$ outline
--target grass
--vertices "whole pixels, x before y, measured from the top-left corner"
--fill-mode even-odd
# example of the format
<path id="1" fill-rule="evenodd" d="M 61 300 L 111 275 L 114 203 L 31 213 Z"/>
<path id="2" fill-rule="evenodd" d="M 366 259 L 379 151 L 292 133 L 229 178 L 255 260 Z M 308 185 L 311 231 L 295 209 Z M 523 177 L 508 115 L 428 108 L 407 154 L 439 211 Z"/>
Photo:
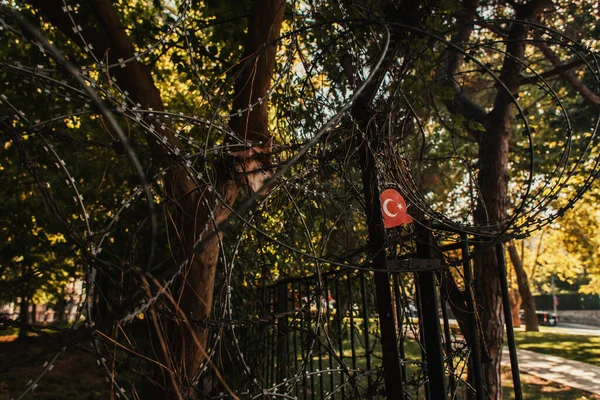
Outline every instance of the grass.
<path id="1" fill-rule="evenodd" d="M 544 332 L 531 332 L 515 331 L 515 338 L 517 342 L 518 348 L 545 354 L 552 355 L 600 366 L 600 336 L 573 335 Z"/>
<path id="2" fill-rule="evenodd" d="M 13 340 L 9 338 L 16 336 L 18 333 L 18 329 L 13 327 L 8 327 L 4 329 L 1 329 L 0 332 L 0 340 L 1 340 L 6 337 L 10 339 L 11 340 Z"/>
<path id="3" fill-rule="evenodd" d="M 600 400 L 600 396 L 542 379 L 525 373 L 521 373 L 521 380 L 524 398 L 528 400 Z M 514 399 L 514 393 L 512 383 L 512 378 L 510 369 L 507 365 L 502 372 L 503 399 L 507 400 Z M 407 337 L 405 344 L 406 358 L 409 360 L 420 360 L 420 349 L 416 341 Z M 364 349 L 358 349 L 357 354 L 357 368 L 365 368 Z M 382 355 L 380 346 L 378 344 L 374 349 L 374 365 L 380 365 Z M 417 368 L 413 365 L 409 364 L 407 370 L 409 376 L 417 372 Z M 464 399 L 464 389 L 457 395 L 456 399 Z M 350 357 L 352 353 L 348 350 L 344 350 L 344 357 Z M 345 349 L 350 344 L 345 339 L 344 344 Z M 419 390 L 419 398 L 424 398 L 421 390 Z M 318 357 L 314 357 L 315 366 L 317 366 Z M 326 365 L 327 358 L 322 360 Z M 337 384 L 339 378 L 334 378 Z M 319 389 L 318 383 L 315 389 Z M 533 337 L 531 341 L 536 341 Z M 350 363 L 350 359 L 345 361 Z"/>
<path id="4" fill-rule="evenodd" d="M 528 400 L 599 400 L 600 396 L 595 395 L 590 393 L 575 389 L 539 378 L 532 375 L 521 373 L 521 380 L 523 391 L 523 397 Z M 503 376 L 502 381 L 503 385 L 503 400 L 515 399 L 511 379 L 510 368 L 503 368 Z"/>
<path id="5" fill-rule="evenodd" d="M 94 357 L 87 352 L 72 349 L 60 357 L 53 371 L 43 377 L 38 388 L 26 398 L 45 400 L 74 399 L 87 399 L 91 400 L 110 398 L 110 390 L 103 373 L 96 365 Z M 53 354 L 50 341 L 43 337 L 32 337 L 26 340 L 16 340 L 16 335 L 0 336 L 0 400 L 6 400 L 19 396 L 29 380 L 38 376 L 41 371 L 44 360 Z M 565 357 L 573 355 L 578 356 L 573 358 L 588 362 L 593 358 L 597 364 L 600 344 L 597 337 L 592 337 L 542 333 L 516 332 L 520 347 Z M 524 396 L 528 400 L 554 399 L 559 400 L 600 400 L 600 396 L 594 395 L 535 377 L 531 375 L 521 374 Z M 503 368 L 503 383 L 504 399 L 513 399 L 511 376 L 509 368 Z M 415 341 L 407 339 L 405 348 L 408 359 L 416 360 L 420 358 L 420 350 Z M 360 349 L 357 354 L 357 367 L 365 368 L 364 350 Z M 376 366 L 381 363 L 381 348 L 376 345 L 373 362 Z M 349 363 L 350 352 L 346 349 L 343 353 Z M 418 369 L 408 366 L 409 375 Z M 321 362 L 328 367 L 328 359 L 323 357 Z M 318 359 L 314 357 L 314 367 L 318 368 Z M 321 387 L 315 378 L 316 392 Z M 539 349 L 547 347 L 546 352 Z M 585 349 L 581 352 L 582 345 Z M 341 378 L 335 377 L 336 381 Z"/>

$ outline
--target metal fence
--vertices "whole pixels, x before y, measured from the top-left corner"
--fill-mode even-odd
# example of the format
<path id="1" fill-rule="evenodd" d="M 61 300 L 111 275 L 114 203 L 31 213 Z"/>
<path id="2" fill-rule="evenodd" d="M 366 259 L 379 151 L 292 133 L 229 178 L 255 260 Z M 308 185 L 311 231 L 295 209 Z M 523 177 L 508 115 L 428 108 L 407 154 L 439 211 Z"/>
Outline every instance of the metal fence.
<path id="1" fill-rule="evenodd" d="M 467 290 L 466 309 L 460 329 L 453 322 L 452 297 L 444 291 L 442 270 L 450 271 L 448 265 L 434 259 L 430 249 L 417 248 L 412 260 L 390 260 L 398 265 L 393 271 L 355 270 L 343 269 L 301 278 L 283 279 L 273 284 L 259 288 L 251 302 L 255 322 L 235 328 L 236 342 L 243 357 L 224 368 L 229 371 L 228 380 L 254 394 L 259 386 L 264 396 L 305 399 L 354 399 L 397 398 L 402 399 L 485 398 L 482 379 L 481 362 L 476 316 L 472 294 Z M 392 314 L 395 355 L 386 350 L 381 320 L 382 311 Z M 377 273 L 387 280 L 392 300 L 383 307 L 379 303 L 375 280 Z M 470 262 L 465 260 L 457 269 L 465 288 L 470 288 L 472 272 Z M 457 259 L 470 260 L 470 246 L 465 242 L 442 250 L 458 254 Z M 394 376 L 390 376 L 389 362 L 390 356 L 397 356 L 399 367 Z M 394 380 L 394 387 L 389 388 L 390 378 Z M 467 364 L 472 365 L 467 378 Z"/>

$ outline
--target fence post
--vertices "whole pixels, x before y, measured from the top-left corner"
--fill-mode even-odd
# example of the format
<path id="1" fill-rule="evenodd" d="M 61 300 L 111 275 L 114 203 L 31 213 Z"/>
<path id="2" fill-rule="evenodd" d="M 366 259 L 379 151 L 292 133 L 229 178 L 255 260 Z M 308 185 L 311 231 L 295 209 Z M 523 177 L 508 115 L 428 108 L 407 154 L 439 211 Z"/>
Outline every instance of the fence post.
<path id="1" fill-rule="evenodd" d="M 505 319 L 506 330 L 510 359 L 515 398 L 517 400 L 523 400 L 522 392 L 516 347 L 513 325 L 508 293 L 508 288 L 506 264 L 503 243 L 498 243 L 496 246 L 496 254 L 500 279 L 500 283 L 502 296 L 503 308 Z"/>
<path id="2" fill-rule="evenodd" d="M 474 384 L 476 392 L 475 395 L 477 400 L 484 400 L 484 394 L 479 336 L 477 327 L 475 303 L 471 286 L 473 279 L 468 238 L 466 234 L 461 235 L 462 246 L 461 253 L 463 261 L 464 276 L 465 282 L 465 290 L 468 316 L 468 329 L 472 344 L 470 355 L 469 374 L 473 376 Z"/>
<path id="3" fill-rule="evenodd" d="M 437 400 L 446 398 L 444 378 L 444 372 L 443 351 L 441 343 L 441 337 L 439 317 L 438 313 L 437 290 L 434 271 L 423 271 L 418 273 L 417 283 L 419 287 L 421 306 L 420 308 L 421 312 L 420 316 L 426 354 L 427 369 L 429 394 L 431 399 Z M 432 245 L 431 241 L 432 235 L 427 231 L 427 227 L 415 223 L 417 247 L 417 258 L 422 259 L 432 259 Z"/>
<path id="4" fill-rule="evenodd" d="M 406 371 L 404 343 L 406 336 L 404 335 L 403 324 L 404 313 L 402 309 L 401 297 L 400 288 L 400 280 L 398 274 L 394 274 L 393 279 L 395 303 L 397 324 L 397 330 L 399 337 L 399 354 L 401 361 L 401 379 L 403 383 L 407 375 Z M 405 400 L 404 392 L 402 392 L 399 400 Z"/>
<path id="5" fill-rule="evenodd" d="M 441 308 L 443 320 L 444 338 L 446 351 L 446 355 L 448 362 L 449 379 L 450 393 L 454 394 L 456 387 L 454 361 L 452 356 L 453 352 L 452 347 L 452 337 L 450 329 L 447 308 L 447 303 L 442 297 Z"/>
<path id="6" fill-rule="evenodd" d="M 369 322 L 368 303 L 366 287 L 365 280 L 365 274 L 362 270 L 359 275 L 360 277 L 361 295 L 362 299 L 363 317 L 363 333 L 365 348 L 366 368 L 370 373 L 372 369 L 371 356 L 370 342 L 369 331 Z M 373 383 L 372 378 L 369 372 L 368 379 L 367 399 L 373 399 Z"/>
<path id="7" fill-rule="evenodd" d="M 365 198 L 368 230 L 368 239 L 369 253 L 373 258 L 371 262 L 371 268 L 375 271 L 374 276 L 377 308 L 380 325 L 386 399 L 391 400 L 396 400 L 401 398 L 403 391 L 403 386 L 394 314 L 392 303 L 390 275 L 387 271 L 386 237 L 381 208 L 379 186 L 377 177 L 376 162 L 370 148 L 365 145 L 362 149 L 362 170 L 363 190 Z"/>
<path id="8" fill-rule="evenodd" d="M 281 382 L 287 378 L 288 358 L 288 319 L 286 314 L 277 318 L 277 362 L 279 374 L 279 381 Z M 277 308 L 276 313 L 284 313 L 288 311 L 288 298 L 287 283 L 279 284 L 277 290 L 278 290 L 277 297 L 278 295 Z"/>

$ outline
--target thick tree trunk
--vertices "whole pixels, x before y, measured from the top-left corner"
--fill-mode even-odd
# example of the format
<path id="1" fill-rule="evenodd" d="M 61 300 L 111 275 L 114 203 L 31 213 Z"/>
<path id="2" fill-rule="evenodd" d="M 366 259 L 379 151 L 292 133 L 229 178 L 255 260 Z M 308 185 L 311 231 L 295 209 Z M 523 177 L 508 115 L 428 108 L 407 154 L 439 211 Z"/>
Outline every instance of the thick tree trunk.
<path id="1" fill-rule="evenodd" d="M 512 106 L 511 102 L 499 105 L 506 109 L 501 111 L 496 109 L 495 121 L 491 126 L 495 128 L 480 136 L 479 151 L 480 169 L 478 179 L 483 202 L 478 204 L 475 216 L 477 223 L 483 226 L 496 223 L 506 218 L 508 174 L 508 158 L 510 123 Z M 500 372 L 503 338 L 503 317 L 499 274 L 496 255 L 494 248 L 476 256 L 474 269 L 475 283 L 475 296 L 479 309 L 484 335 L 491 361 L 484 365 L 484 377 L 490 399 L 501 399 Z"/>
<path id="2" fill-rule="evenodd" d="M 159 167 L 169 167 L 163 181 L 171 202 L 178 205 L 174 213 L 172 230 L 177 239 L 175 249 L 179 261 L 188 260 L 173 297 L 177 304 L 172 311 L 182 313 L 190 320 L 200 320 L 209 316 L 211 311 L 215 277 L 221 234 L 211 235 L 217 225 L 229 217 L 231 207 L 237 197 L 240 183 L 248 184 L 256 191 L 264 178 L 255 174 L 238 179 L 243 171 L 260 169 L 262 163 L 256 156 L 269 151 L 268 108 L 267 100 L 255 105 L 259 98 L 265 99 L 274 70 L 276 47 L 270 43 L 279 36 L 285 4 L 285 0 L 254 0 L 250 15 L 244 58 L 251 61 L 241 70 L 236 84 L 233 110 L 247 109 L 250 104 L 254 105 L 251 112 L 245 112 L 238 118 L 233 118 L 230 123 L 232 130 L 240 137 L 254 142 L 263 141 L 262 146 L 233 154 L 242 165 L 225 165 L 218 174 L 217 191 L 224 201 L 220 203 L 208 188 L 196 182 L 194 174 L 172 157 L 167 149 L 154 135 L 148 134 L 147 139 L 153 154 L 153 162 Z M 76 21 L 87 44 L 73 30 L 72 22 L 62 10 L 62 0 L 29 0 L 30 4 L 42 11 L 52 23 L 81 47 L 91 43 L 96 57 L 114 63 L 120 59 L 132 59 L 125 68 L 111 69 L 111 75 L 141 107 L 162 111 L 164 107 L 159 91 L 155 85 L 149 67 L 134 59 L 133 46 L 111 0 L 94 0 L 90 2 L 98 28 L 84 21 Z M 186 397 L 196 397 L 194 388 L 207 347 L 207 332 L 199 328 L 194 334 L 183 324 L 166 323 L 167 341 L 168 362 L 175 371 L 178 389 Z M 160 129 L 158 134 L 165 137 L 171 148 L 184 149 L 168 122 L 164 120 L 165 129 Z M 207 225 L 208 229 L 203 237 L 211 236 L 199 254 L 193 255 L 192 250 Z M 173 390 L 155 394 L 159 398 L 178 397 Z M 173 387 L 170 377 L 164 376 L 165 387 Z"/>
<path id="3" fill-rule="evenodd" d="M 492 250 L 478 255 L 475 259 L 474 278 L 475 276 L 475 296 L 478 307 L 486 345 L 490 358 L 489 362 L 483 365 L 483 375 L 488 395 L 490 399 L 501 399 L 500 372 L 503 338 L 503 324 L 502 305 L 500 287 L 495 251 Z"/>
<path id="4" fill-rule="evenodd" d="M 209 219 L 209 211 L 204 204 L 199 204 L 196 218 L 180 213 L 180 224 L 176 227 L 183 242 L 180 251 L 180 259 L 189 259 L 180 278 L 173 296 L 177 303 L 173 308 L 169 303 L 172 313 L 179 318 L 183 313 L 188 320 L 195 321 L 202 320 L 210 316 L 212 305 L 217 262 L 220 249 L 219 243 L 222 237 L 221 233 L 214 235 L 204 243 L 203 250 L 196 255 L 192 255 L 192 250 L 206 224 L 210 225 L 204 236 L 214 234 L 215 227 L 229 216 L 229 211 L 225 205 L 216 203 L 215 199 L 211 198 L 209 203 L 214 209 L 214 222 Z M 178 386 L 184 398 L 196 398 L 196 392 L 195 388 L 199 374 L 208 353 L 208 330 L 195 327 L 195 331 L 190 331 L 186 323 L 171 323 L 167 329 L 169 342 L 168 350 L 173 363 L 172 367 L 179 378 Z M 219 193 L 227 204 L 231 207 L 238 193 L 236 184 L 232 183 L 228 185 L 221 185 Z M 174 391 L 167 391 L 163 393 L 157 393 L 157 398 L 177 398 Z M 165 386 L 170 387 L 169 378 L 165 374 L 164 379 Z M 205 391 L 212 388 L 206 387 L 199 389 Z"/>
<path id="5" fill-rule="evenodd" d="M 496 95 L 493 108 L 487 118 L 487 131 L 479 137 L 479 156 L 480 168 L 478 178 L 481 197 L 475 215 L 476 222 L 481 226 L 498 224 L 505 220 L 508 206 L 507 195 L 509 176 L 508 170 L 509 138 L 514 111 L 513 94 L 517 93 L 520 83 L 520 73 L 523 67 L 522 62 L 525 50 L 525 40 L 528 35 L 527 25 L 517 22 L 512 24 L 506 43 L 506 53 L 501 72 L 499 76 L 506 88 L 500 88 Z M 503 325 L 502 300 L 499 273 L 495 250 L 491 249 L 475 257 L 475 290 L 487 347 L 492 360 L 484 366 L 484 376 L 489 399 L 498 400 L 502 398 L 501 377 L 501 360 L 503 341 Z M 549 3 L 547 0 L 531 0 L 528 4 L 516 6 L 516 19 L 523 21 L 536 21 Z"/>
<path id="6" fill-rule="evenodd" d="M 536 313 L 536 308 L 534 299 L 530 289 L 528 277 L 524 269 L 522 261 L 515 246 L 514 242 L 511 241 L 508 246 L 509 255 L 515 271 L 520 294 L 525 312 L 525 321 L 526 331 L 539 331 L 538 321 Z"/>
<path id="7" fill-rule="evenodd" d="M 231 119 L 230 126 L 235 133 L 246 141 L 263 142 L 262 146 L 234 154 L 247 159 L 270 149 L 268 118 L 268 104 L 266 100 L 257 104 L 259 99 L 264 99 L 271 84 L 271 77 L 274 71 L 276 47 L 272 45 L 263 48 L 279 36 L 281 28 L 285 3 L 283 0 L 255 0 L 251 11 L 245 48 L 244 57 L 252 61 L 243 66 L 237 79 L 235 90 L 236 96 L 232 106 L 233 110 L 243 110 L 253 105 L 251 112 L 246 111 L 240 116 Z M 180 300 L 179 306 L 189 319 L 203 319 L 209 317 L 211 310 L 217 261 L 220 250 L 219 243 L 223 234 L 219 233 L 203 245 L 204 250 L 192 258 L 183 276 L 177 296 Z M 233 166 L 235 175 L 241 175 L 242 179 L 222 173 L 217 184 L 217 190 L 225 204 L 210 198 L 209 204 L 214 207 L 214 222 L 209 219 L 210 210 L 202 205 L 193 207 L 194 212 L 199 212 L 200 216 L 194 221 L 183 225 L 185 238 L 184 249 L 189 251 L 198 239 L 192 232 L 200 233 L 208 222 L 210 227 L 206 235 L 211 234 L 218 225 L 230 216 L 230 209 L 238 194 L 240 184 L 248 184 L 254 191 L 260 187 L 264 178 L 255 174 L 243 175 L 243 171 L 260 169 L 262 164 L 254 159 L 243 167 Z M 196 385 L 198 376 L 208 348 L 207 330 L 198 331 L 198 338 L 204 350 L 194 344 L 192 333 L 183 326 L 179 326 L 173 339 L 174 359 L 180 364 L 178 369 L 189 384 Z M 200 390 L 207 392 L 214 389 L 212 382 L 206 382 Z M 195 391 L 192 386 L 182 394 L 194 397 Z"/>

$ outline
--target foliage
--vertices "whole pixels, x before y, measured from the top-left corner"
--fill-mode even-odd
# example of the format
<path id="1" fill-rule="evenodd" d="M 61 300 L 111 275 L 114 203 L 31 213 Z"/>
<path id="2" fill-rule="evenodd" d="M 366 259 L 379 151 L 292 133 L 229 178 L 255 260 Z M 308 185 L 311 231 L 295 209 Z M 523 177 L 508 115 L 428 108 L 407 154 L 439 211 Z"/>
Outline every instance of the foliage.
<path id="1" fill-rule="evenodd" d="M 28 33 L 15 28 L 2 30 L 0 77 L 4 96 L 0 115 L 3 125 L 0 193 L 8 206 L 0 212 L 2 248 L 0 271 L 7 284 L 3 301 L 27 294 L 39 301 L 59 302 L 66 280 L 85 275 L 89 299 L 109 321 L 129 322 L 139 309 L 169 314 L 163 286 L 175 295 L 174 305 L 205 304 L 206 314 L 189 312 L 191 319 L 255 318 L 254 290 L 283 278 L 317 274 L 339 268 L 368 268 L 375 254 L 408 257 L 412 251 L 413 228 L 392 230 L 384 239 L 386 248 L 369 251 L 367 218 L 372 211 L 364 198 L 385 186 L 402 190 L 417 221 L 433 220 L 456 231 L 487 238 L 521 237 L 547 227 L 526 243 L 525 262 L 541 291 L 546 291 L 549 273 L 589 291 L 598 290 L 597 244 L 598 210 L 588 201 L 560 222 L 555 220 L 581 196 L 597 173 L 596 106 L 555 69 L 553 57 L 575 63 L 571 73 L 592 92 L 599 87 L 595 59 L 598 11 L 593 2 L 555 1 L 554 10 L 528 22 L 523 55 L 517 57 L 509 35 L 522 24 L 506 22 L 527 8 L 515 2 L 476 2 L 470 22 L 458 23 L 466 2 L 420 2 L 417 8 L 398 2 L 290 2 L 278 40 L 246 53 L 251 2 L 124 0 L 111 3 L 128 39 L 98 53 L 80 42 L 77 26 L 60 27 L 38 1 L 10 3 L 15 10 L 41 28 L 45 36 L 79 68 L 82 85 Z M 501 113 L 508 145 L 506 156 L 493 172 L 501 185 L 486 192 L 485 146 L 499 131 L 495 117 Z M 253 87 L 261 57 L 275 45 L 275 68 L 269 72 L 265 94 L 256 101 L 241 97 L 239 87 Z M 250 111 L 268 103 L 264 142 L 249 137 L 257 132 L 236 131 L 231 127 L 247 113 L 236 102 Z M 86 29 L 114 41 L 94 3 L 84 2 L 65 14 L 78 17 Z M 256 196 L 249 179 L 254 174 L 279 174 L 269 191 Z M 209 258 L 198 282 L 187 282 L 189 271 L 184 268 Z M 363 188 L 365 171 L 375 164 L 380 185 Z M 257 171 L 246 171 L 250 149 L 269 161 L 259 160 Z M 509 194 L 495 205 L 485 197 L 505 189 Z M 218 334 L 206 335 L 209 347 L 222 340 L 222 327 L 217 325 Z M 94 88 L 106 109 L 93 102 L 85 88 Z M 470 23 L 474 26 L 462 43 L 456 35 Z M 8 12 L 6 28 L 19 26 L 18 20 Z M 138 82 L 145 89 L 133 95 L 126 89 Z M 493 298 L 485 312 L 495 312 L 500 300 Z M 192 301 L 176 293 L 189 285 Z M 503 85 L 518 78 L 514 92 Z M 163 327 L 181 317 L 172 313 Z M 449 70 L 456 56 L 461 66 Z M 152 215 L 145 199 L 157 209 Z M 133 57 L 118 57 L 131 49 Z M 248 70 L 252 79 L 240 80 Z M 210 236 L 218 228 L 227 232 Z M 490 320 L 499 327 L 497 314 Z M 457 235 L 440 240 L 457 241 Z"/>
<path id="2" fill-rule="evenodd" d="M 600 224 L 600 212 L 596 200 L 597 188 L 593 188 L 574 209 L 567 212 L 563 218 L 555 222 L 525 241 L 524 264 L 530 277 L 533 279 L 535 287 L 539 293 L 550 293 L 550 276 L 555 275 L 558 290 L 578 290 L 583 293 L 594 294 L 600 293 L 598 283 L 600 279 L 600 271 L 598 267 L 598 247 L 600 240 L 598 228 Z"/>

